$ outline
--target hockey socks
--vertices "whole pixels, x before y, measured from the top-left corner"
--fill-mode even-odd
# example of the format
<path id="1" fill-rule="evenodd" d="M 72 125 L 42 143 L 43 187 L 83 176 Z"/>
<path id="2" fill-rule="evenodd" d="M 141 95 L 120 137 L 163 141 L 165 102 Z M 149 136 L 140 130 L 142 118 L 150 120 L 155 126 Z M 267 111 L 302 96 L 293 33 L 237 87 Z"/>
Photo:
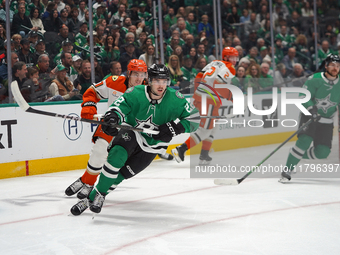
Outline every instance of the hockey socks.
<path id="1" fill-rule="evenodd" d="M 212 144 L 212 141 L 208 140 L 203 140 L 202 143 L 202 150 L 208 151 L 209 152 L 211 148 Z"/>
<path id="2" fill-rule="evenodd" d="M 96 181 L 99 174 L 100 174 L 100 170 L 103 168 L 99 168 L 97 173 L 89 172 L 87 168 L 86 170 L 81 178 L 82 182 L 89 185 L 93 186 Z M 88 164 L 88 168 L 90 167 Z"/>
<path id="3" fill-rule="evenodd" d="M 286 164 L 286 166 L 289 170 L 290 171 L 294 170 L 295 167 L 304 156 L 309 147 L 313 140 L 313 138 L 307 135 L 301 135 L 294 146 L 291 148 Z"/>
<path id="4" fill-rule="evenodd" d="M 122 175 L 121 173 L 117 172 L 116 177 L 115 179 L 105 176 L 102 172 L 100 175 L 99 181 L 97 185 L 96 186 L 97 191 L 103 194 L 107 194 L 109 193 L 109 189 L 115 189 L 112 187 L 116 187 L 119 184 L 125 179 Z M 96 191 L 95 189 L 90 193 L 89 197 L 91 201 L 93 201 L 95 197 L 96 193 Z"/>
<path id="5" fill-rule="evenodd" d="M 190 136 L 185 142 L 186 146 L 187 144 L 187 149 L 191 149 L 190 148 L 195 146 L 196 144 L 196 143 Z"/>
<path id="6" fill-rule="evenodd" d="M 95 188 L 102 194 L 108 194 L 109 189 L 111 192 L 120 182 L 124 180 L 124 177 L 120 174 L 119 170 L 124 166 L 127 160 L 128 156 L 127 152 L 121 145 L 116 145 L 110 150 L 109 155 L 107 161 L 104 165 L 101 173 L 99 179 L 98 183 Z M 96 191 L 92 190 L 90 194 L 90 201 L 94 199 Z"/>

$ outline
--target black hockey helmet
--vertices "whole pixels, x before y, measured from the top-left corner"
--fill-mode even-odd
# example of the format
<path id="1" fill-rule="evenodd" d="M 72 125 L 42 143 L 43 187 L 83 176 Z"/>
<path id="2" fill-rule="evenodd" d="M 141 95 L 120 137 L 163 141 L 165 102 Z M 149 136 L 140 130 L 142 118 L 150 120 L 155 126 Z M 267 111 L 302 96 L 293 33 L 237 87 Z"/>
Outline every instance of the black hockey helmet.
<path id="1" fill-rule="evenodd" d="M 152 84 L 152 80 L 153 78 L 162 79 L 167 79 L 167 86 L 170 86 L 171 81 L 170 76 L 169 69 L 163 64 L 152 64 L 152 66 L 148 68 L 148 74 L 149 84 Z"/>
<path id="2" fill-rule="evenodd" d="M 328 55 L 325 60 L 325 66 L 328 66 L 329 63 L 335 62 L 340 63 L 340 57 L 337 55 L 331 53 L 331 54 Z"/>

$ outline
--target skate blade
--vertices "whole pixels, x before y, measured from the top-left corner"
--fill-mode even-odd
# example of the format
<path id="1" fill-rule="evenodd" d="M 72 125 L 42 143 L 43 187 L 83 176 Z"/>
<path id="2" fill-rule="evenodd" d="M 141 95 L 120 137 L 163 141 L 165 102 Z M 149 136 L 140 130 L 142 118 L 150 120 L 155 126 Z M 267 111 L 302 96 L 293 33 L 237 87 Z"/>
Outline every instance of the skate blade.
<path id="1" fill-rule="evenodd" d="M 206 166 L 210 165 L 211 161 L 201 160 L 199 162 L 199 166 Z"/>
<path id="2" fill-rule="evenodd" d="M 176 149 L 177 148 L 173 149 L 172 148 L 171 153 L 177 162 L 180 163 L 182 162 L 181 158 L 179 157 Z"/>
<path id="3" fill-rule="evenodd" d="M 167 153 L 163 155 L 159 154 L 158 156 L 160 156 L 158 157 L 164 160 L 173 160 L 174 156 L 173 158 L 173 155 Z"/>
<path id="4" fill-rule="evenodd" d="M 290 180 L 284 177 L 280 177 L 282 178 L 278 180 L 278 182 L 283 183 L 288 183 Z"/>
<path id="5" fill-rule="evenodd" d="M 234 185 L 238 185 L 239 183 L 237 179 L 215 179 L 214 182 L 215 185 L 227 185 L 231 186 Z"/>

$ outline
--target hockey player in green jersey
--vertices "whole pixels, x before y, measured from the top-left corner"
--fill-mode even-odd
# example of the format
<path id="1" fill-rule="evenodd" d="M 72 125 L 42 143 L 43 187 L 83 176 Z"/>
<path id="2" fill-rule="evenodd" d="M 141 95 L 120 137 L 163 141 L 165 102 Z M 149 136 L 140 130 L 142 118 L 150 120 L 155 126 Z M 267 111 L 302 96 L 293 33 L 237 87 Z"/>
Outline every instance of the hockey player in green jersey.
<path id="1" fill-rule="evenodd" d="M 311 94 L 311 99 L 303 105 L 312 114 L 308 116 L 301 114 L 300 122 L 300 126 L 311 118 L 314 120 L 309 126 L 298 135 L 298 139 L 294 147 L 291 148 L 287 161 L 285 169 L 281 174 L 280 182 L 290 181 L 291 177 L 291 173 L 294 169 L 301 159 L 322 159 L 327 158 L 330 153 L 333 133 L 333 118 L 337 110 L 337 106 L 340 102 L 340 80 L 339 76 L 340 64 L 340 57 L 337 55 L 329 54 L 325 61 L 325 72 L 316 73 L 306 81 L 303 87 L 309 90 Z"/>
<path id="2" fill-rule="evenodd" d="M 113 103 L 104 116 L 103 121 L 109 124 L 118 124 L 129 125 L 138 128 L 142 127 L 159 131 L 158 135 L 153 135 L 122 129 L 119 132 L 112 141 L 108 149 L 109 153 L 96 185 L 90 194 L 89 197 L 81 200 L 71 208 L 72 215 L 79 215 L 89 207 L 92 212 L 100 213 L 106 195 L 125 179 L 131 178 L 143 170 L 150 164 L 157 154 L 163 154 L 172 138 L 177 135 L 184 133 L 194 132 L 199 126 L 199 114 L 196 108 L 192 108 L 190 104 L 181 93 L 169 87 L 170 83 L 170 77 L 169 72 L 166 66 L 162 64 L 153 64 L 148 70 L 149 86 L 140 85 L 129 89 Z M 117 131 L 114 127 L 107 125 L 102 125 L 102 130 L 109 135 Z"/>

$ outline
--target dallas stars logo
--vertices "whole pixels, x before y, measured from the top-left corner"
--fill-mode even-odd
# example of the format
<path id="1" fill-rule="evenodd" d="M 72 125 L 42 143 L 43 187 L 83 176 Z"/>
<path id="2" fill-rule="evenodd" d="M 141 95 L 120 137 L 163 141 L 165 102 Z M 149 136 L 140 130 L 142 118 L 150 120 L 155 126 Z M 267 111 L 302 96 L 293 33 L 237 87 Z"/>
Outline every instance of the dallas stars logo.
<path id="1" fill-rule="evenodd" d="M 322 99 L 315 98 L 316 102 L 316 105 L 319 110 L 319 108 L 326 114 L 328 110 L 329 109 L 337 105 L 337 103 L 331 101 L 330 98 L 330 93 L 328 96 Z"/>
<path id="2" fill-rule="evenodd" d="M 146 120 L 138 120 L 137 118 L 135 119 L 137 123 L 136 129 L 137 128 L 142 128 L 154 130 L 157 129 L 158 124 L 157 126 L 156 124 L 152 122 L 153 115 L 149 116 Z"/>
<path id="3" fill-rule="evenodd" d="M 129 133 L 124 133 L 126 134 L 122 134 L 122 138 L 126 141 L 130 141 L 131 139 L 131 137 L 127 134 Z"/>

